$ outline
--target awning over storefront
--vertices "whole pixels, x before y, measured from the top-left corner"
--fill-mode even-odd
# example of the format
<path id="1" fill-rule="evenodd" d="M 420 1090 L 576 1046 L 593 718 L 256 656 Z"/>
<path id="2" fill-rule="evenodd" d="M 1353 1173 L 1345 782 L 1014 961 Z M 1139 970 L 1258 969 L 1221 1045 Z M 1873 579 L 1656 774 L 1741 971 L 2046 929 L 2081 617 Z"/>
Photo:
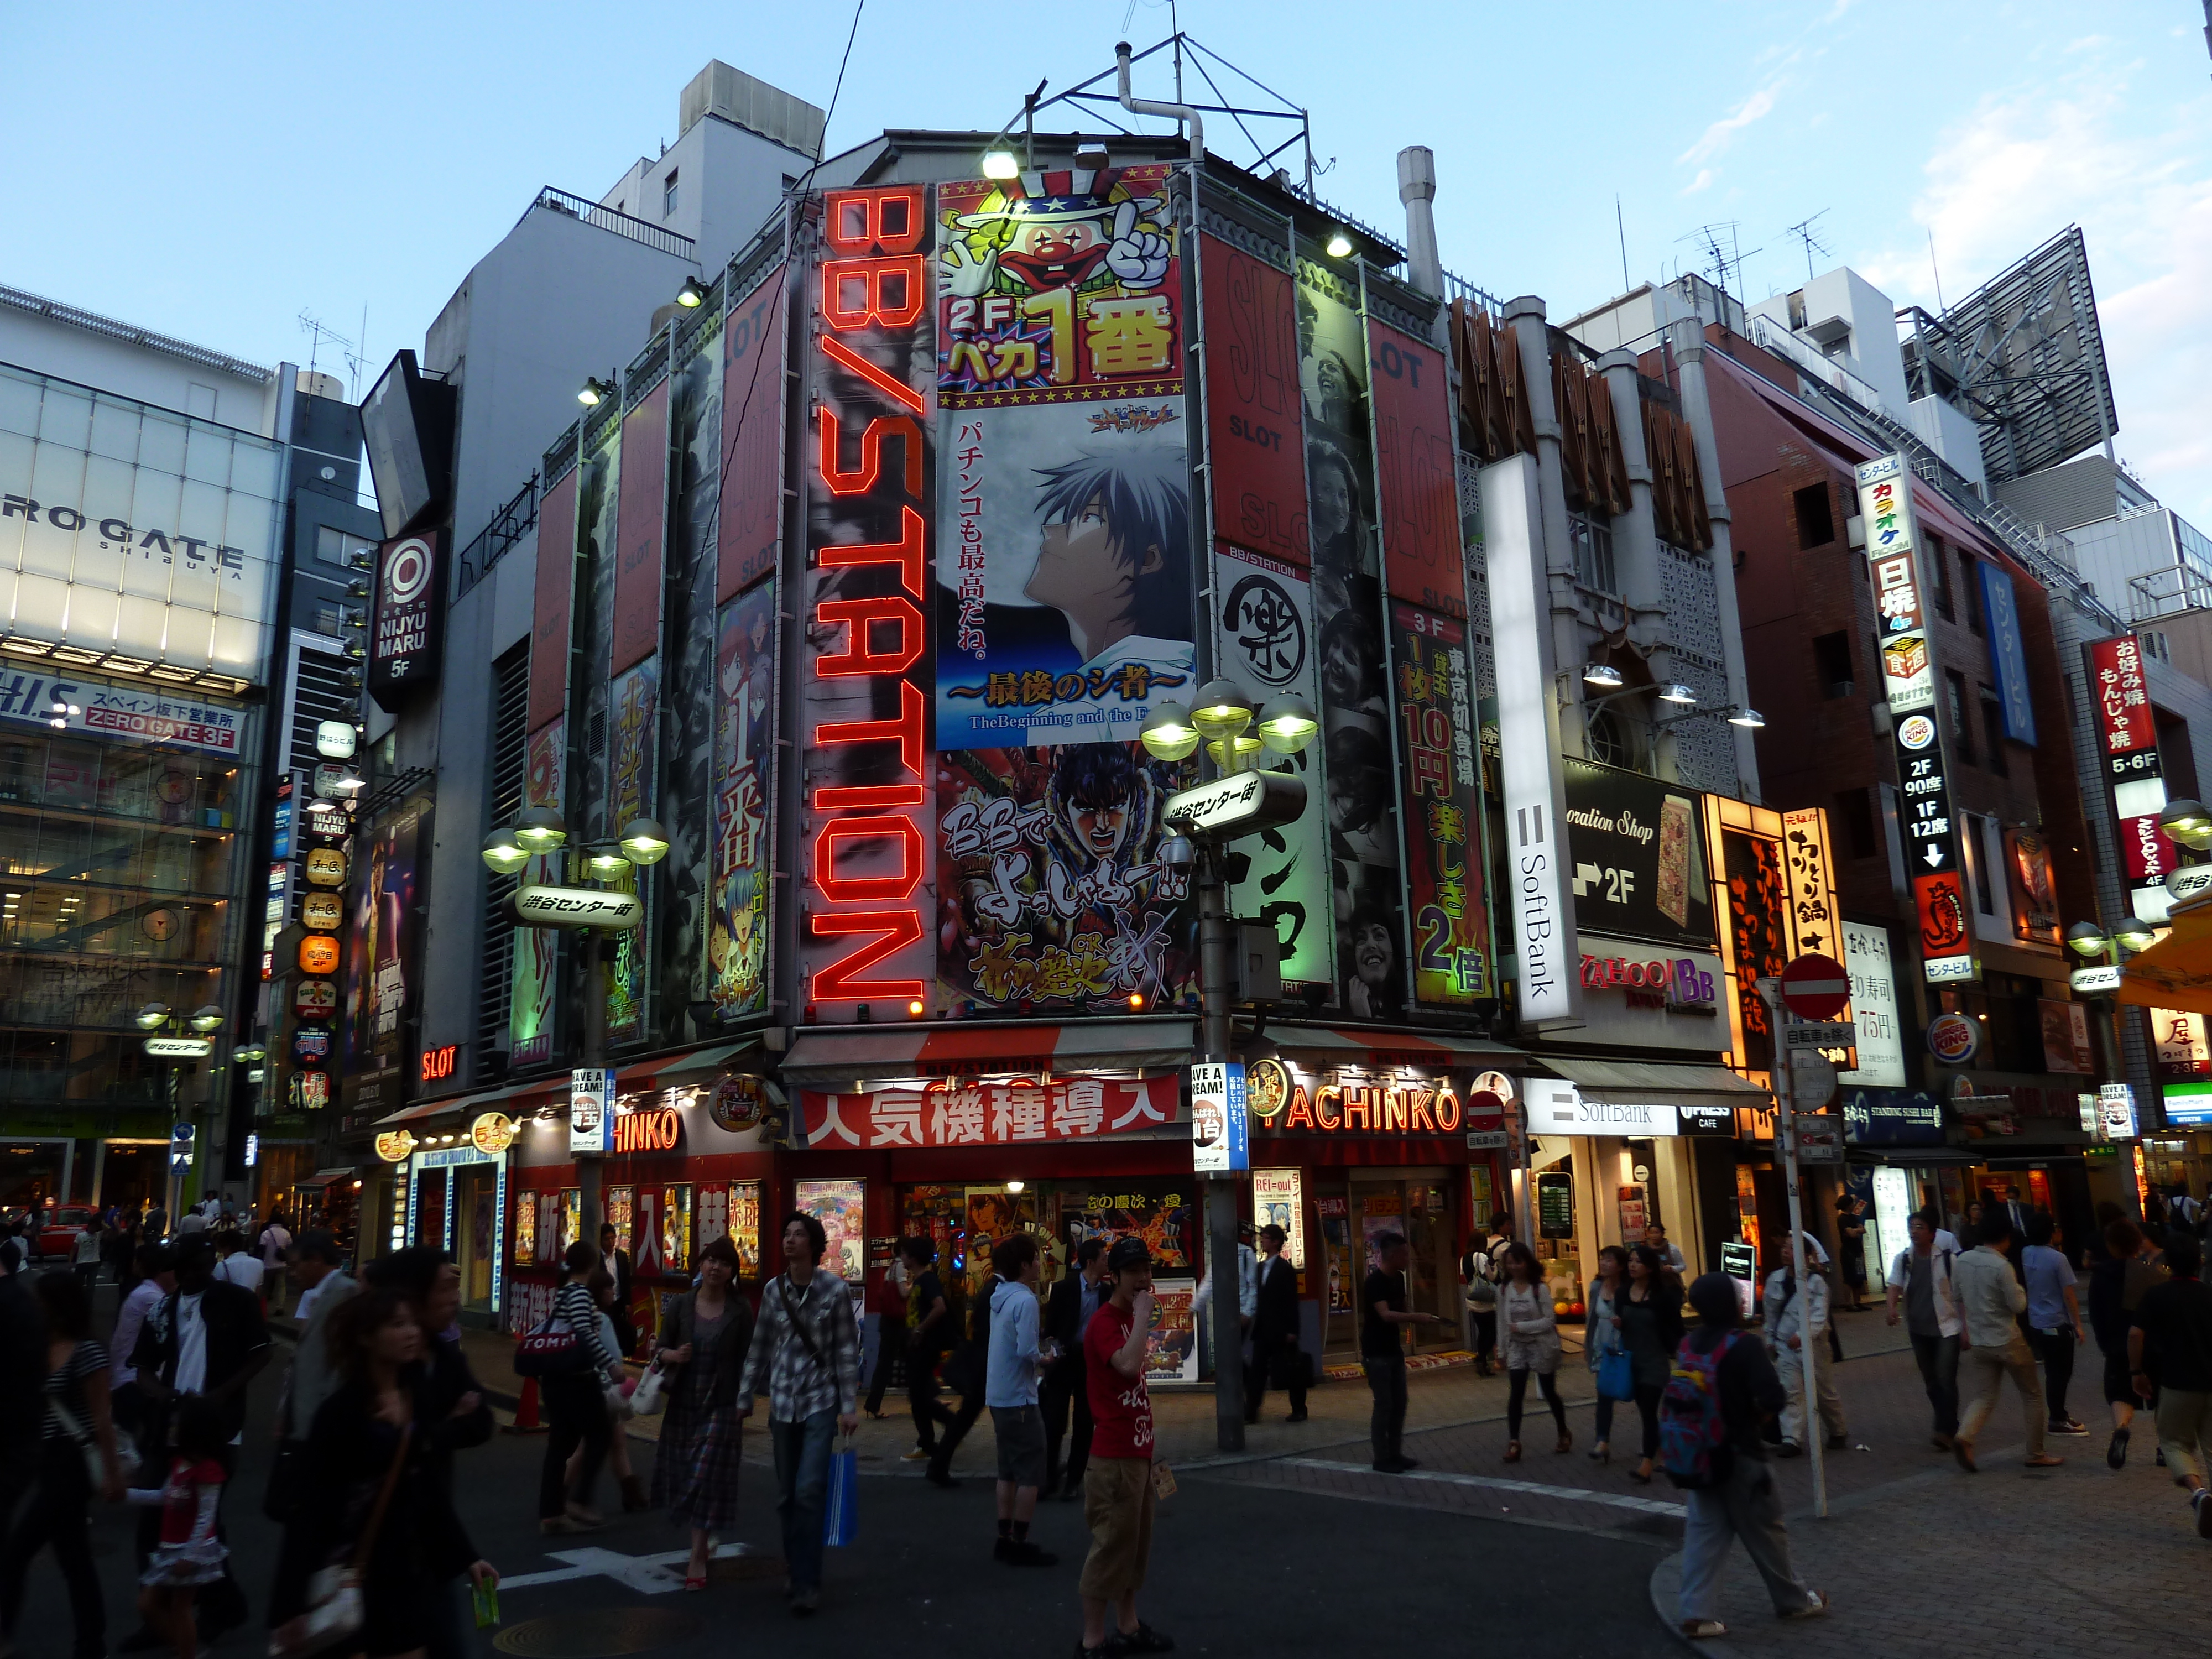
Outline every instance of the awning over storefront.
<path id="1" fill-rule="evenodd" d="M 2170 914 L 2167 936 L 2126 963 L 2118 994 L 2122 1002 L 2201 1014 L 2212 1014 L 2212 906 L 2192 905 L 2177 908 Z"/>
<path id="2" fill-rule="evenodd" d="M 780 1066 L 786 1085 L 815 1091 L 860 1084 L 943 1076 L 1132 1071 L 1185 1066 L 1194 1057 L 1194 1023 L 1188 1016 L 1165 1019 L 1115 1018 L 1058 1025 L 987 1026 L 939 1024 L 886 1028 L 853 1026 L 800 1033 Z"/>
<path id="3" fill-rule="evenodd" d="M 545 1096 L 566 1085 L 543 1079 L 529 1082 L 514 1084 L 501 1089 L 415 1104 L 377 1121 L 373 1127 L 382 1130 L 419 1125 L 439 1118 L 479 1115 L 526 1096 Z"/>
<path id="4" fill-rule="evenodd" d="M 1770 1097 L 1767 1091 L 1724 1066 L 1547 1056 L 1540 1056 L 1542 1066 L 1573 1084 L 1586 1097 L 1604 1100 L 1654 1097 L 1676 1103 L 1698 1103 L 1758 1108 Z"/>
<path id="5" fill-rule="evenodd" d="M 1368 1065 L 1409 1065 L 1438 1070 L 1459 1068 L 1515 1069 L 1530 1059 L 1523 1051 L 1484 1040 L 1436 1035 L 1345 1028 L 1271 1025 L 1266 1033 L 1285 1056 L 1316 1067 Z"/>
<path id="6" fill-rule="evenodd" d="M 300 1190 L 319 1190 L 341 1181 L 351 1181 L 356 1173 L 351 1167 L 320 1170 L 308 1177 L 292 1184 Z"/>

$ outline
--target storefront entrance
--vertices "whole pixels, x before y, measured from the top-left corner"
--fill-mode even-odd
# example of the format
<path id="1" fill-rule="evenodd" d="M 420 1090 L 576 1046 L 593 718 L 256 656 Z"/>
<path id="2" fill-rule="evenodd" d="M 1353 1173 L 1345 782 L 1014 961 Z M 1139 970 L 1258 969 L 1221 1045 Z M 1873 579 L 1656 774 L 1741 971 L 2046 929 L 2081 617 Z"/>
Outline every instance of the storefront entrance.
<path id="1" fill-rule="evenodd" d="M 1411 1254 L 1407 1285 L 1409 1309 L 1442 1315 L 1439 1326 L 1407 1326 L 1408 1352 L 1436 1352 L 1462 1346 L 1463 1322 L 1456 1304 L 1458 1218 L 1455 1195 L 1466 1181 L 1460 1170 L 1322 1170 L 1311 1171 L 1322 1229 L 1328 1295 L 1322 1316 L 1324 1355 L 1333 1362 L 1356 1356 L 1359 1345 L 1359 1289 L 1376 1263 L 1371 1241 L 1385 1232 L 1397 1232 L 1407 1239 Z"/>

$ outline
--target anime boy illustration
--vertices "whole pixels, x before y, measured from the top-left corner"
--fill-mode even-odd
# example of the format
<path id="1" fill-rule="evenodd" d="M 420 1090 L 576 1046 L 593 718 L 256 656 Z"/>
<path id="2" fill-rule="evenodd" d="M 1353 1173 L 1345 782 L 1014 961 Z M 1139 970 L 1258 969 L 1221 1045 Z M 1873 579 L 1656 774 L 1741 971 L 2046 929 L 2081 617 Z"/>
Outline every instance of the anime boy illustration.
<path id="1" fill-rule="evenodd" d="M 1041 522 L 1038 558 L 1024 588 L 1026 597 L 1061 611 L 1085 674 L 1099 668 L 1125 672 L 1133 665 L 1150 670 L 1148 678 L 1188 685 L 1194 669 L 1189 570 L 1189 518 L 1187 459 L 1180 444 L 1139 444 L 1110 454 L 1082 456 L 1036 470 L 1041 481 L 1037 510 Z"/>

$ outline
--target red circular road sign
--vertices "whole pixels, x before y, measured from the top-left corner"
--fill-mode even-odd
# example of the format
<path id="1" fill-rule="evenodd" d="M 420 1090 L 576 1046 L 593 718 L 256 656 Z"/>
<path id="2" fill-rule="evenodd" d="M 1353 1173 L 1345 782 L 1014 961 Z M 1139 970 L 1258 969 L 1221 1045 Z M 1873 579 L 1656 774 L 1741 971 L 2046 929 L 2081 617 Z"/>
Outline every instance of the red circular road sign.
<path id="1" fill-rule="evenodd" d="M 1848 1003 L 1850 987 L 1844 965 L 1825 955 L 1808 953 L 1790 960 L 1780 975 L 1780 991 L 1785 1005 L 1796 1017 L 1811 1021 L 1827 1021 L 1842 1012 Z"/>

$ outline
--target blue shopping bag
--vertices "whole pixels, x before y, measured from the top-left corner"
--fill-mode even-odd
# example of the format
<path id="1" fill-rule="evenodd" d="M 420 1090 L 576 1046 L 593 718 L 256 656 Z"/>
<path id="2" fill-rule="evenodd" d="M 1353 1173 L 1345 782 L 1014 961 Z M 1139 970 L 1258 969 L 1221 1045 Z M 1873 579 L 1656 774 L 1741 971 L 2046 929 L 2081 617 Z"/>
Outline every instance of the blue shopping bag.
<path id="1" fill-rule="evenodd" d="M 830 1462 L 824 1522 L 824 1545 L 831 1547 L 851 1546 L 857 1538 L 858 1461 L 852 1436 L 841 1437 Z"/>

